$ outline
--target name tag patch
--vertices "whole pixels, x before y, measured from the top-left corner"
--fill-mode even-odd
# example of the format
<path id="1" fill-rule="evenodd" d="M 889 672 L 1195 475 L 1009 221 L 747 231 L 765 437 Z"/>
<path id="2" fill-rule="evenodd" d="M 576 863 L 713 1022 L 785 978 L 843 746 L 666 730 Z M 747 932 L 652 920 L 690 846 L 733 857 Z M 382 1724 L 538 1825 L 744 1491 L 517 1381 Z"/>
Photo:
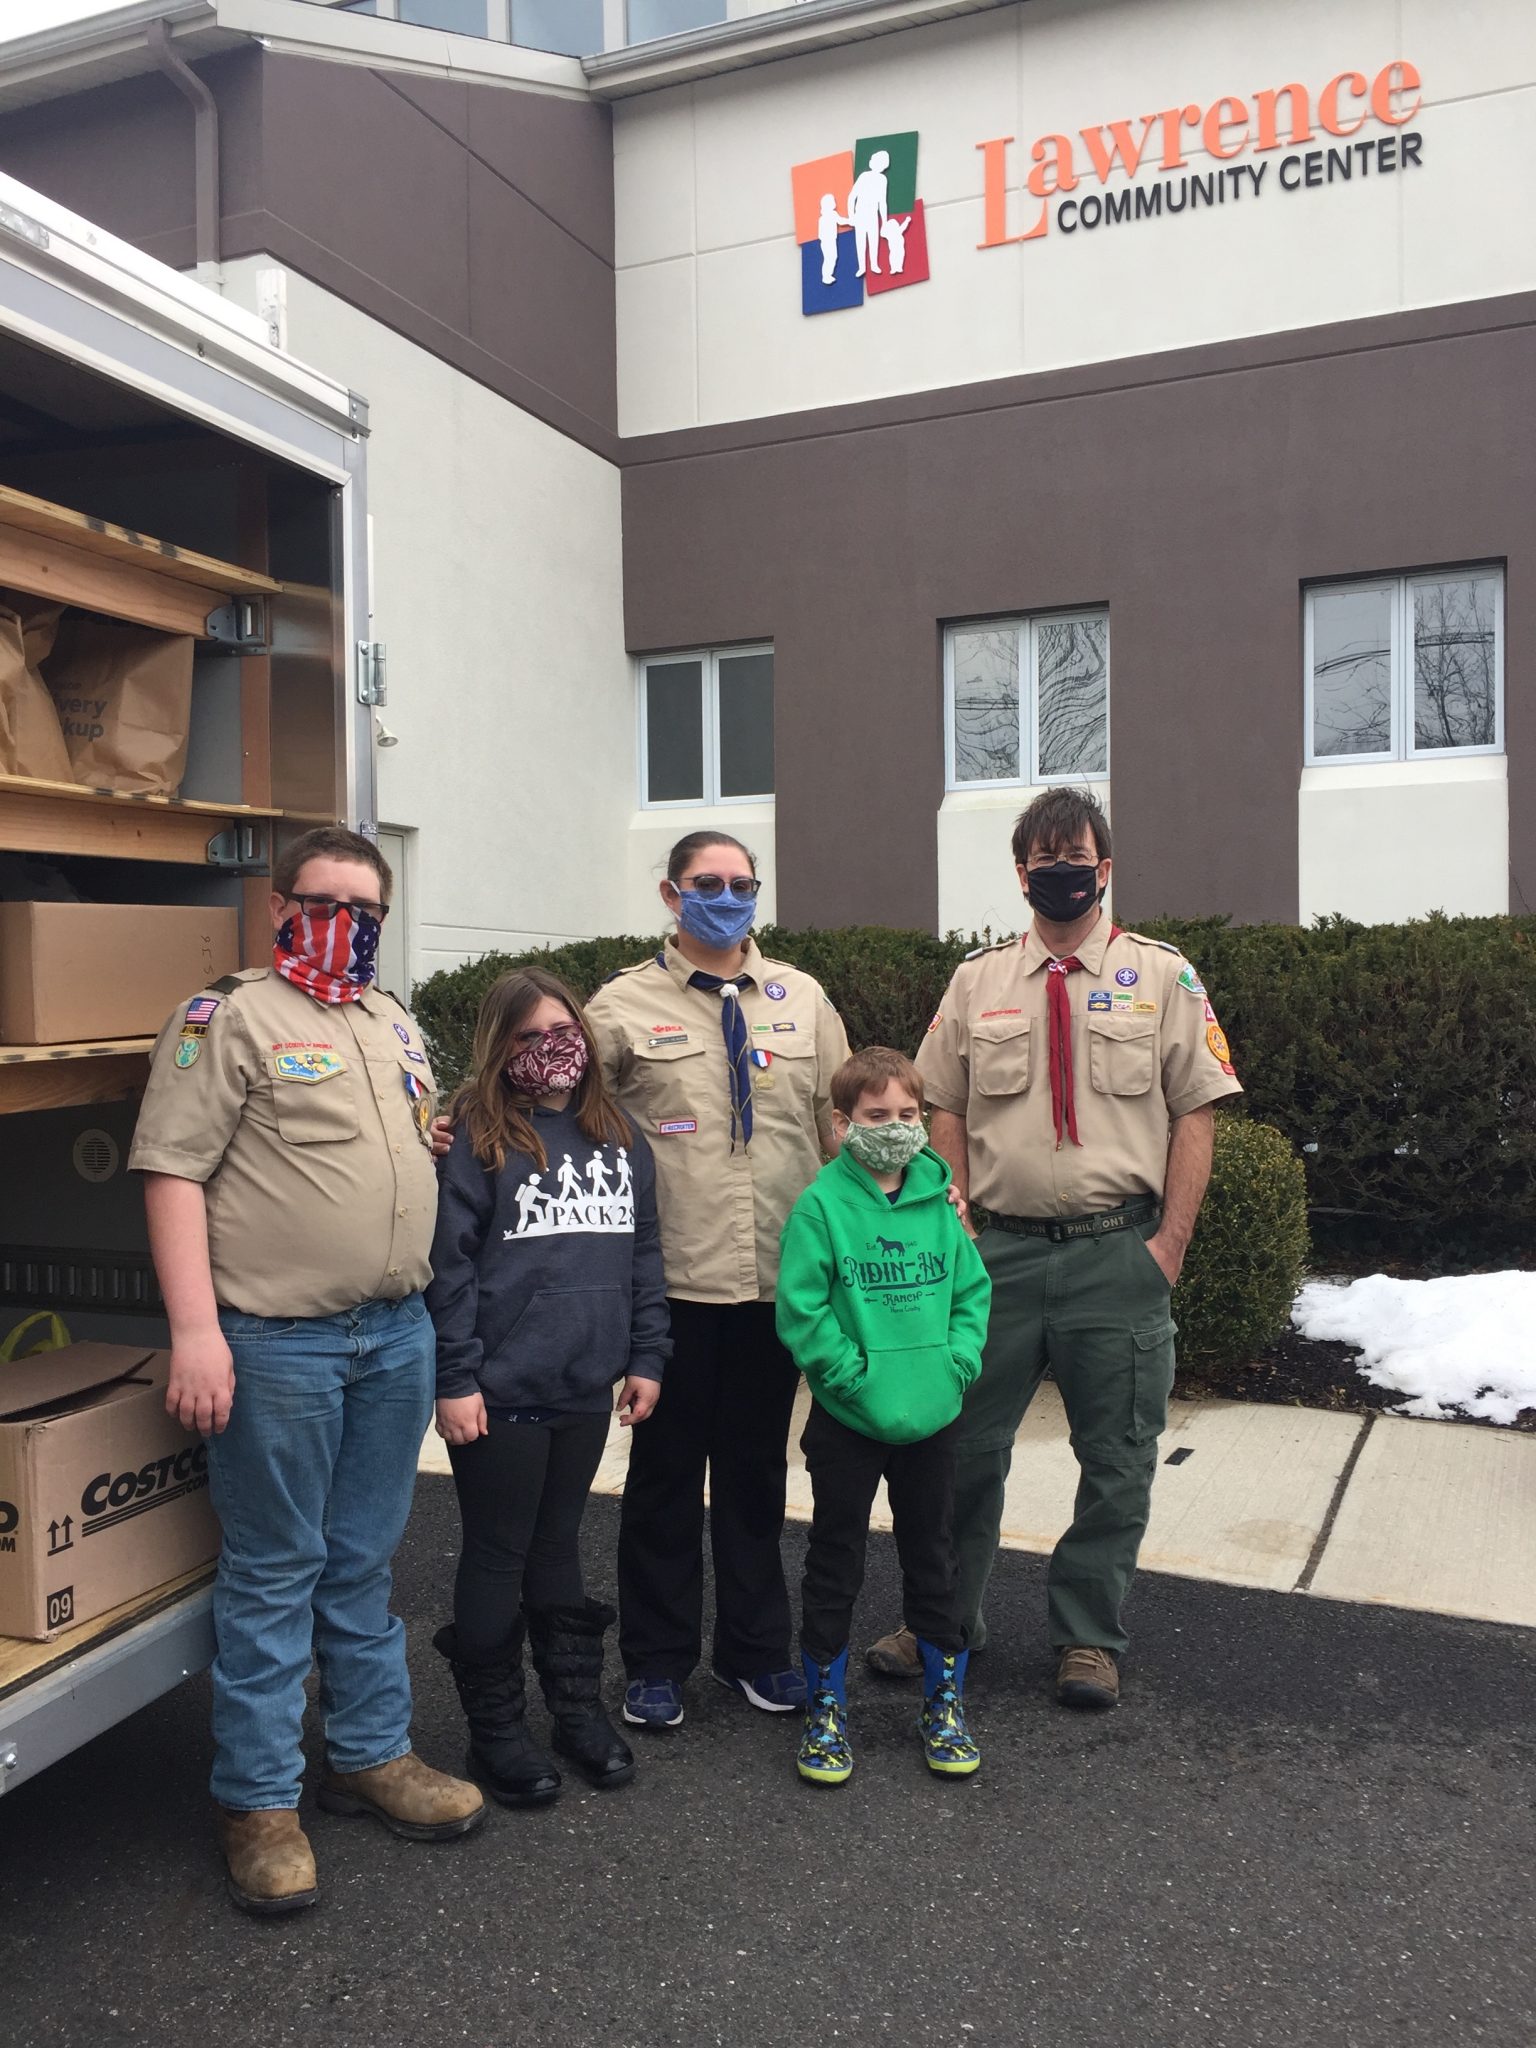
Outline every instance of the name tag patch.
<path id="1" fill-rule="evenodd" d="M 659 1032 L 649 1037 L 647 1045 L 651 1048 L 688 1044 L 688 1035 L 680 1030 L 671 1030 L 663 1034 Z"/>
<path id="2" fill-rule="evenodd" d="M 346 1071 L 346 1060 L 333 1050 L 324 1048 L 308 1048 L 299 1050 L 274 1053 L 271 1064 L 275 1078 L 287 1081 L 313 1083 Z"/>
<path id="3" fill-rule="evenodd" d="M 659 1121 L 657 1125 L 658 1132 L 663 1135 L 695 1134 L 698 1127 L 696 1119 L 671 1119 Z"/>
<path id="4" fill-rule="evenodd" d="M 981 1020 L 992 1018 L 1006 1016 L 1017 1016 L 1023 1014 L 1020 1007 L 987 1010 L 981 1013 Z M 936 1017 L 935 1022 L 939 1022 Z"/>

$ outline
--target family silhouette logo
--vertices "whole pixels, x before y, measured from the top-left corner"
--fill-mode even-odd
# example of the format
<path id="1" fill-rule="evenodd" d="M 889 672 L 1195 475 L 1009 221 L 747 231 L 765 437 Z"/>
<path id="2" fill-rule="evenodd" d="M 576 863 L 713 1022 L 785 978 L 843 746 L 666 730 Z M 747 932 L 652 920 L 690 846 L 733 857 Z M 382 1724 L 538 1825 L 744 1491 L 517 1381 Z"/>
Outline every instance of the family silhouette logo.
<path id="1" fill-rule="evenodd" d="M 795 232 L 801 260 L 802 310 L 808 315 L 860 306 L 864 298 L 930 279 L 923 203 L 917 196 L 918 133 L 911 131 L 857 140 L 852 149 L 791 167 Z"/>

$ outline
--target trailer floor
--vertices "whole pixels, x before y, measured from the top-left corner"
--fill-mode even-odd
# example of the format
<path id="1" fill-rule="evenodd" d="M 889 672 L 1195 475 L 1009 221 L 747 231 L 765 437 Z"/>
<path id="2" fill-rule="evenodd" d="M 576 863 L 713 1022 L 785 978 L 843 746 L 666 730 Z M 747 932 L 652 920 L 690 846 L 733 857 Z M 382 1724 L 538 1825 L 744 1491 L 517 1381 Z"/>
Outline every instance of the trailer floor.
<path id="1" fill-rule="evenodd" d="M 639 1779 L 617 1795 L 578 1790 L 537 1816 L 495 1812 L 477 1837 L 434 1849 L 398 1842 L 368 1824 L 311 1816 L 325 1899 L 300 1919 L 253 1924 L 226 1905 L 203 1789 L 209 1754 L 206 1683 L 188 1685 L 0 1801 L 0 2037 L 8 2048 L 238 2048 L 560 2044 L 1006 2044 L 1006 2048 L 1191 2048 L 1444 2048 L 1451 2040 L 1524 2048 L 1536 2038 L 1536 1633 L 1144 1574 L 1137 1588 L 1125 1707 L 1100 1719 L 1056 1709 L 1039 1629 L 1043 1560 L 1005 1552 L 990 1601 L 994 1646 L 976 1664 L 971 1706 L 985 1767 L 967 1784 L 931 1780 L 910 1734 L 915 1694 L 861 1675 L 855 1681 L 856 1778 L 842 1793 L 800 1787 L 792 1771 L 793 1717 L 770 1722 L 706 1681 L 693 1684 L 682 1730 L 642 1741 Z M 462 1741 L 446 1676 L 429 1648 L 454 1558 L 456 1520 L 449 1482 L 425 1477 L 398 1574 L 418 1684 L 418 1743 L 432 1760 L 455 1764 Z M 896 1583 L 890 1538 L 872 1538 L 861 1643 L 892 1618 Z M 595 1499 L 587 1522 L 595 1588 L 611 1587 L 616 1505 Z M 797 1567 L 804 1532 L 790 1529 L 785 1552 Z"/>

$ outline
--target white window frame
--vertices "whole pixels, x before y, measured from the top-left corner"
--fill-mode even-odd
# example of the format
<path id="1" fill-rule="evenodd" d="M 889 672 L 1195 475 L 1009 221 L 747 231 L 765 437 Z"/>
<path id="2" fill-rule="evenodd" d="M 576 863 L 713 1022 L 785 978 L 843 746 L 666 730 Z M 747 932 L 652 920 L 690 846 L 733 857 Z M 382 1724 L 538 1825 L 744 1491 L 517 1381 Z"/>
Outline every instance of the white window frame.
<path id="1" fill-rule="evenodd" d="M 1417 760 L 1442 760 L 1502 756 L 1505 751 L 1505 695 L 1504 628 L 1505 565 L 1495 560 L 1418 571 L 1334 579 L 1305 586 L 1304 647 L 1304 757 L 1307 767 L 1349 767 Z M 1474 577 L 1494 577 L 1495 742 L 1488 745 L 1431 748 L 1418 746 L 1414 735 L 1413 592 L 1417 587 Z M 1390 585 L 1390 630 L 1389 653 L 1392 745 L 1386 752 L 1320 754 L 1315 750 L 1314 611 L 1315 598 L 1342 590 L 1377 588 Z"/>
<path id="2" fill-rule="evenodd" d="M 1112 763 L 1109 719 L 1112 650 L 1108 606 L 1085 606 L 997 619 L 956 620 L 945 625 L 943 645 L 946 791 L 979 791 L 1052 786 L 1077 786 L 1109 783 Z M 1089 773 L 1077 771 L 1047 775 L 1039 773 L 1038 630 L 1049 625 L 1082 621 L 1102 618 L 1106 625 L 1105 654 L 1105 763 L 1102 769 Z M 1004 630 L 1014 629 L 1020 637 L 1019 756 L 1021 773 L 1015 778 L 960 779 L 955 772 L 955 694 L 954 649 L 957 634 Z"/>
<path id="3" fill-rule="evenodd" d="M 755 655 L 774 655 L 773 643 L 767 642 L 646 654 L 636 659 L 637 756 L 639 765 L 639 802 L 641 810 L 680 811 L 773 803 L 774 792 L 725 796 L 720 793 L 719 739 L 720 661 Z M 703 776 L 703 793 L 696 797 L 654 800 L 649 797 L 647 674 L 651 667 L 695 660 L 701 664 Z"/>

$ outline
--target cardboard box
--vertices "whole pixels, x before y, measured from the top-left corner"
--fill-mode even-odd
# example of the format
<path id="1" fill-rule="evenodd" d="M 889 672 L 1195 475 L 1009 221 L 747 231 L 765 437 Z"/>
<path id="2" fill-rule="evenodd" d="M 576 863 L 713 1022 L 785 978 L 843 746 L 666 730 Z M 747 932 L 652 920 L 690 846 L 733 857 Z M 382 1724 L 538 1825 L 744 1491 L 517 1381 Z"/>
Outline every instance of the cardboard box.
<path id="1" fill-rule="evenodd" d="M 44 1640 L 209 1561 L 217 1554 L 221 1535 L 209 1501 L 206 1445 L 164 1412 L 170 1356 L 154 1349 L 82 1342 L 0 1368 L 0 1634 Z"/>
<path id="2" fill-rule="evenodd" d="M 29 1045 L 156 1034 L 179 1003 L 239 965 L 238 913 L 231 907 L 117 905 L 52 902 L 0 902 L 0 1044 Z"/>

